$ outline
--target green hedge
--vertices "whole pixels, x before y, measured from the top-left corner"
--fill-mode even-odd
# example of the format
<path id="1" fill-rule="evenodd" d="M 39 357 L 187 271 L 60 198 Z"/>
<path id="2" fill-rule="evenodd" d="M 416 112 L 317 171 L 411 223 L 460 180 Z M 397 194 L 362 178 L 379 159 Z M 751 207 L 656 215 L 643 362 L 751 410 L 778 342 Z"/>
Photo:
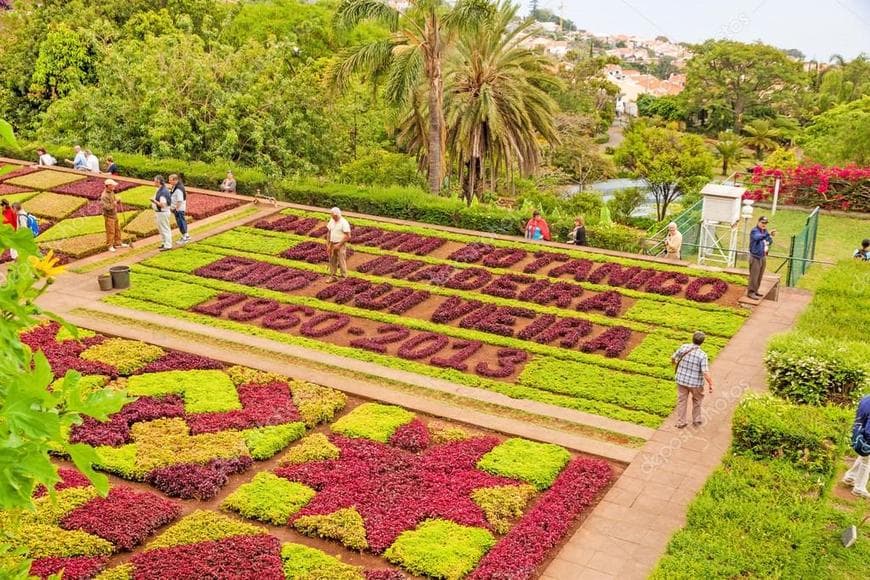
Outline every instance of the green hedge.
<path id="1" fill-rule="evenodd" d="M 323 207 L 339 206 L 348 211 L 506 235 L 520 235 L 525 222 L 531 216 L 493 205 L 474 204 L 471 208 L 458 199 L 434 196 L 417 187 L 373 187 L 315 180 L 299 181 L 275 178 L 257 169 L 237 166 L 231 161 L 204 162 L 154 158 L 140 154 L 112 153 L 122 175 L 143 179 L 152 179 L 157 173 L 166 176 L 172 173 L 184 174 L 186 185 L 216 190 L 229 169 L 235 173 L 238 193 L 254 195 L 258 190 L 286 202 Z M 595 247 L 630 252 L 638 252 L 644 232 L 621 225 L 588 227 L 588 242 Z M 13 158 L 36 159 L 36 145 L 30 144 L 17 151 L 0 147 L 0 154 Z M 573 225 L 569 218 L 551 224 L 552 232 L 564 240 Z M 46 146 L 50 153 L 60 160 L 73 157 L 72 147 Z"/>
<path id="2" fill-rule="evenodd" d="M 761 460 L 783 458 L 799 467 L 828 476 L 834 472 L 836 459 L 842 454 L 844 438 L 849 429 L 850 415 L 848 411 L 832 407 L 818 407 L 795 405 L 771 396 L 752 396 L 742 401 L 735 411 L 732 428 L 734 453 Z"/>

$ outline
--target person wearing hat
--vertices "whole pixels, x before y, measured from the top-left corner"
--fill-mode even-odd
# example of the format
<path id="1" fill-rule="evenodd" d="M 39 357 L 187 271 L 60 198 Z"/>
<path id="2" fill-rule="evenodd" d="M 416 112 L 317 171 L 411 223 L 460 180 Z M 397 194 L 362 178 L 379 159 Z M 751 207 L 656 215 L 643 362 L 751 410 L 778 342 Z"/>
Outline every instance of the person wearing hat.
<path id="1" fill-rule="evenodd" d="M 117 211 L 118 207 L 118 202 L 115 192 L 118 183 L 111 178 L 104 181 L 104 189 L 100 197 L 100 204 L 105 225 L 106 237 L 106 243 L 110 252 L 115 252 L 117 247 L 128 248 L 129 244 L 123 242 L 121 236 L 121 232 L 119 227 Z"/>
<path id="2" fill-rule="evenodd" d="M 676 223 L 671 221 L 668 225 L 668 232 L 665 239 L 666 258 L 670 260 L 681 260 L 681 248 L 683 240 L 682 235 L 679 231 Z"/>
<path id="3" fill-rule="evenodd" d="M 704 396 L 704 383 L 708 385 L 709 393 L 713 393 L 713 383 L 709 368 L 708 355 L 700 348 L 706 338 L 703 332 L 698 331 L 693 334 L 692 344 L 682 344 L 672 356 L 671 361 L 676 367 L 675 377 L 678 392 L 677 415 L 676 428 L 683 428 L 687 426 L 686 416 L 688 399 L 692 398 L 692 418 L 694 426 L 700 426 L 702 422 L 701 415 L 701 407 Z"/>
<path id="4" fill-rule="evenodd" d="M 349 223 L 342 215 L 341 210 L 337 207 L 333 207 L 330 212 L 331 216 L 327 224 L 327 250 L 329 258 L 329 273 L 331 281 L 335 281 L 337 271 L 339 272 L 342 279 L 347 277 L 346 255 L 347 251 L 347 244 L 350 239 L 351 233 L 351 228 Z"/>
<path id="5" fill-rule="evenodd" d="M 766 258 L 769 246 L 773 243 L 773 237 L 776 233 L 776 229 L 768 231 L 767 227 L 768 221 L 767 216 L 762 216 L 759 220 L 757 226 L 751 230 L 750 234 L 749 251 L 750 255 L 749 260 L 749 268 L 750 274 L 747 295 L 750 299 L 759 300 L 764 297 L 758 293 L 766 266 Z"/>

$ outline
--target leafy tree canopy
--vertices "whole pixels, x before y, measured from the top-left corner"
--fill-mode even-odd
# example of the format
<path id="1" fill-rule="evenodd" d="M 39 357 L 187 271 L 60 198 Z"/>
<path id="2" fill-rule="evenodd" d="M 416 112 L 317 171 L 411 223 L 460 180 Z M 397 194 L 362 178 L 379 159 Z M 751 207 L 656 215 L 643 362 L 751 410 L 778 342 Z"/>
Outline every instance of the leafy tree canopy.
<path id="1" fill-rule="evenodd" d="M 870 164 L 870 96 L 866 96 L 860 100 L 841 104 L 814 118 L 812 123 L 806 128 L 803 138 L 799 141 L 808 157 L 820 163 L 831 165 L 842 165 L 852 163 L 865 166 Z"/>

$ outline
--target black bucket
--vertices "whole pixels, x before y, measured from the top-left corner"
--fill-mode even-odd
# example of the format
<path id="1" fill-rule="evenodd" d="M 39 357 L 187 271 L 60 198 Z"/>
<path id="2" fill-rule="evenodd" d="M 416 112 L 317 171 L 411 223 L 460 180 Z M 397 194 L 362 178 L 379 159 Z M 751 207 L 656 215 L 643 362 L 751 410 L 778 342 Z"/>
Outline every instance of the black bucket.
<path id="1" fill-rule="evenodd" d="M 122 266 L 114 266 L 109 269 L 112 281 L 112 287 L 115 289 L 125 289 L 130 287 L 130 266 L 120 265 Z"/>

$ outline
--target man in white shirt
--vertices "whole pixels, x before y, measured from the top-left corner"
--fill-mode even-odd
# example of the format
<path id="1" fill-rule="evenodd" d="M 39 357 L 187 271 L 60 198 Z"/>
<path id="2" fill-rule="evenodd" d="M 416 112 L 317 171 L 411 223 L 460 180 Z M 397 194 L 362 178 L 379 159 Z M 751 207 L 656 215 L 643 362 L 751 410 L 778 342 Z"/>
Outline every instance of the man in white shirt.
<path id="1" fill-rule="evenodd" d="M 75 155 L 73 160 L 65 159 L 66 163 L 71 164 L 74 169 L 86 171 L 89 170 L 87 162 L 86 156 L 79 145 L 75 145 L 74 148 Z"/>
<path id="2" fill-rule="evenodd" d="M 85 150 L 85 155 L 87 167 L 87 170 L 96 173 L 100 173 L 101 171 L 98 157 L 89 150 Z"/>
<path id="3" fill-rule="evenodd" d="M 331 210 L 331 217 L 328 221 L 327 226 L 327 248 L 329 259 L 329 273 L 332 281 L 336 281 L 336 270 L 339 270 L 342 278 L 347 278 L 347 272 L 346 259 L 347 243 L 350 241 L 351 229 L 349 222 L 343 217 L 339 208 L 333 207 Z"/>

